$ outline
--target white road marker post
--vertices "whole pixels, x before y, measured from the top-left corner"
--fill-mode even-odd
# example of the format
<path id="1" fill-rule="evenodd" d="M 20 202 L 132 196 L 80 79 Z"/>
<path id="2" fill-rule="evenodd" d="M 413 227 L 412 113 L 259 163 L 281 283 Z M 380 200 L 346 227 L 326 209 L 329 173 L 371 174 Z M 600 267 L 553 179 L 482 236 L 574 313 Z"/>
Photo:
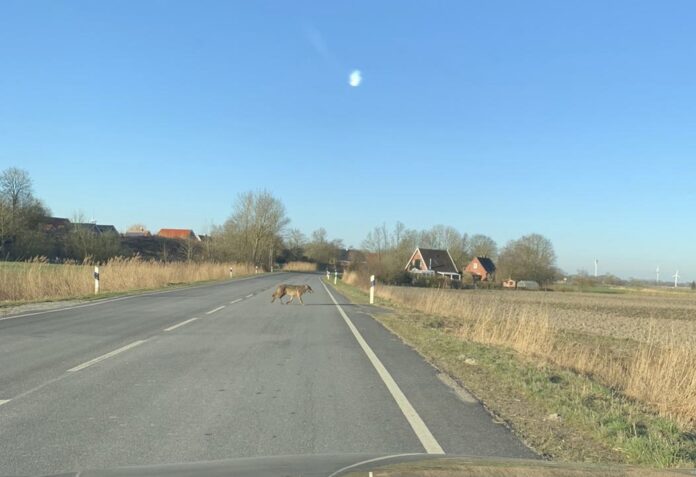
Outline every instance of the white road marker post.
<path id="1" fill-rule="evenodd" d="M 371 274 L 370 279 L 370 297 L 369 302 L 370 304 L 374 304 L 375 283 L 375 276 Z"/>
<path id="2" fill-rule="evenodd" d="M 232 278 L 233 274 L 233 267 L 229 267 L 229 277 Z"/>
<path id="3" fill-rule="evenodd" d="M 330 272 L 328 268 L 327 267 L 326 274 L 327 281 L 330 280 Z"/>
<path id="4" fill-rule="evenodd" d="M 255 274 L 258 274 L 258 266 L 255 266 Z"/>
<path id="5" fill-rule="evenodd" d="M 335 269 L 334 274 L 334 284 L 337 284 L 337 276 L 338 274 L 337 269 Z"/>
<path id="6" fill-rule="evenodd" d="M 94 285 L 94 293 L 98 295 L 100 287 L 99 279 L 100 281 L 99 272 L 99 267 L 95 265 L 93 274 L 95 282 Z"/>

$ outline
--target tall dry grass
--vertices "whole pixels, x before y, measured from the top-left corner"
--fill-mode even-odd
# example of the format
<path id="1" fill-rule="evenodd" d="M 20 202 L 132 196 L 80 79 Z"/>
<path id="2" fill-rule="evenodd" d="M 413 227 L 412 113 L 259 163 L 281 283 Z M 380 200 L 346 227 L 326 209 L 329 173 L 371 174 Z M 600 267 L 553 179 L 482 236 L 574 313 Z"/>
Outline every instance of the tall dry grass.
<path id="1" fill-rule="evenodd" d="M 282 270 L 286 271 L 305 272 L 312 272 L 317 271 L 317 264 L 315 263 L 299 261 L 293 261 L 287 263 L 283 265 Z"/>
<path id="2" fill-rule="evenodd" d="M 654 339 L 649 335 L 644 341 L 633 342 L 627 349 L 618 350 L 611 346 L 616 342 L 611 339 L 596 339 L 592 336 L 569 332 L 554 326 L 552 316 L 554 309 L 552 304 L 524 300 L 517 302 L 491 294 L 459 291 L 386 286 L 378 286 L 375 291 L 377 297 L 412 310 L 445 318 L 443 327 L 463 339 L 512 349 L 524 356 L 535 358 L 590 376 L 628 396 L 651 406 L 662 415 L 673 419 L 685 428 L 696 428 L 696 348 L 679 342 L 665 343 L 664 338 Z M 364 276 L 348 272 L 343 281 L 365 289 L 367 282 Z"/>
<path id="3" fill-rule="evenodd" d="M 5 262 L 0 264 L 0 301 L 10 301 L 14 302 L 50 300 L 84 296 L 94 292 L 93 264 L 50 264 L 40 259 L 30 261 L 19 263 Z M 171 262 L 167 263 L 147 261 L 136 258 L 115 258 L 99 266 L 101 292 L 115 292 L 139 289 L 150 289 L 169 285 L 209 280 L 221 279 L 231 276 L 238 276 L 254 273 L 254 267 L 247 264 L 233 264 L 182 262 Z"/>

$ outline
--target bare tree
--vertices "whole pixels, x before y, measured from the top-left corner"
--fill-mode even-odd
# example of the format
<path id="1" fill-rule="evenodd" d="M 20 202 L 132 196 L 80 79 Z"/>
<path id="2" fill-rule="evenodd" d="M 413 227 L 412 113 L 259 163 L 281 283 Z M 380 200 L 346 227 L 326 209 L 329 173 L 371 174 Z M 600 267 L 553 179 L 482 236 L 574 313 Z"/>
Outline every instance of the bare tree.
<path id="1" fill-rule="evenodd" d="M 307 244 L 307 238 L 299 229 L 293 228 L 288 231 L 286 238 L 286 243 L 289 254 L 291 260 L 301 260 L 305 253 L 305 248 Z"/>
<path id="2" fill-rule="evenodd" d="M 15 167 L 11 167 L 3 171 L 0 175 L 0 195 L 4 201 L 8 204 L 13 214 L 23 205 L 27 204 L 33 199 L 32 182 L 27 171 Z"/>
<path id="3" fill-rule="evenodd" d="M 267 191 L 249 192 L 239 195 L 235 204 L 233 212 L 222 228 L 216 231 L 216 240 L 218 240 L 218 250 L 223 258 L 249 262 L 258 265 L 265 264 L 269 257 L 280 251 L 279 245 L 282 233 L 289 222 L 283 205 L 280 201 Z"/>
<path id="4" fill-rule="evenodd" d="M 487 257 L 496 260 L 498 256 L 498 251 L 496 242 L 488 236 L 481 234 L 474 234 L 469 240 L 469 253 L 470 257 Z"/>
<path id="5" fill-rule="evenodd" d="M 378 260 L 381 262 L 383 254 L 392 247 L 392 242 L 385 222 L 381 226 L 376 226 L 373 230 L 369 232 L 363 243 L 363 248 L 369 251 L 377 254 Z M 401 231 L 399 233 L 400 236 Z"/>
<path id="6" fill-rule="evenodd" d="M 306 251 L 307 257 L 318 263 L 327 264 L 335 264 L 344 246 L 343 241 L 339 239 L 328 240 L 328 234 L 323 227 L 312 232 L 311 238 L 306 247 Z"/>
<path id="7" fill-rule="evenodd" d="M 517 280 L 524 279 L 534 280 L 540 283 L 548 283 L 557 278 L 559 272 L 556 266 L 556 255 L 551 241 L 539 234 L 531 234 L 509 242 L 500 253 L 498 269 L 505 275 Z"/>

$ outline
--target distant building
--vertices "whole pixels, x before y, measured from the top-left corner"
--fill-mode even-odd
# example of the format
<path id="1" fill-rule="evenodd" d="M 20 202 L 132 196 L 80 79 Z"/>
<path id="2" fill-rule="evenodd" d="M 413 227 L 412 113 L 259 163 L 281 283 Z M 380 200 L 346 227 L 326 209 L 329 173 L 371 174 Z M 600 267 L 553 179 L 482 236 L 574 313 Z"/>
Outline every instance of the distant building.
<path id="1" fill-rule="evenodd" d="M 511 279 L 506 279 L 508 280 L 504 280 L 502 283 L 503 288 L 516 288 L 516 281 Z"/>
<path id="2" fill-rule="evenodd" d="M 494 281 L 496 268 L 495 265 L 491 259 L 487 257 L 474 257 L 464 270 L 468 273 L 477 281 Z"/>
<path id="3" fill-rule="evenodd" d="M 124 235 L 127 237 L 150 237 L 151 235 L 150 231 L 145 228 L 144 226 L 140 225 L 134 225 L 129 228 Z"/>
<path id="4" fill-rule="evenodd" d="M 201 239 L 190 229 L 161 229 L 157 234 L 158 236 L 168 238 L 174 239 L 189 240 L 200 241 Z"/>
<path id="5" fill-rule="evenodd" d="M 112 225 L 102 225 L 94 223 L 73 223 L 72 226 L 74 229 L 91 232 L 97 235 L 104 235 L 113 234 L 118 235 L 118 230 Z"/>
<path id="6" fill-rule="evenodd" d="M 517 289 L 535 290 L 539 290 L 540 288 L 539 284 L 535 281 L 527 280 L 521 280 L 517 282 Z"/>
<path id="7" fill-rule="evenodd" d="M 405 267 L 405 270 L 413 274 L 436 275 L 445 276 L 458 281 L 461 277 L 451 256 L 447 250 L 431 249 L 427 249 L 418 247 L 414 252 Z"/>
<path id="8" fill-rule="evenodd" d="M 42 220 L 42 227 L 44 232 L 51 234 L 62 233 L 68 231 L 71 223 L 69 219 L 65 218 L 53 217 L 47 217 Z"/>

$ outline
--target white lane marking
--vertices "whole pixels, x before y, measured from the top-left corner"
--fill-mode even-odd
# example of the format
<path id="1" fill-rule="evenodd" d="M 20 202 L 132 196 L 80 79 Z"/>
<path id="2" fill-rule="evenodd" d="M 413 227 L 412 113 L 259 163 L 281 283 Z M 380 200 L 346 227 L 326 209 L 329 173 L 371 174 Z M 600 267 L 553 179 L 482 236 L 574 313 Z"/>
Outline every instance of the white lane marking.
<path id="1" fill-rule="evenodd" d="M 230 304 L 234 304 L 242 301 L 244 299 L 240 298 L 232 301 L 230 301 Z"/>
<path id="2" fill-rule="evenodd" d="M 253 292 L 252 294 L 247 295 L 245 298 L 250 298 L 254 296 Z"/>
<path id="3" fill-rule="evenodd" d="M 0 406 L 8 402 L 10 402 L 10 399 L 0 399 Z"/>
<path id="4" fill-rule="evenodd" d="M 266 273 L 265 275 L 253 276 L 209 284 L 194 286 L 184 286 L 178 287 L 168 290 L 140 293 L 125 296 L 109 299 L 100 299 L 93 302 L 72 306 L 54 308 L 54 309 L 40 311 L 0 317 L 0 321 L 8 320 L 25 317 L 58 312 L 94 306 L 129 299 L 146 296 L 151 296 L 176 292 L 178 291 L 220 286 L 220 287 L 244 281 L 277 275 L 283 272 L 276 272 L 272 273 Z"/>
<path id="5" fill-rule="evenodd" d="M 207 312 L 205 313 L 208 315 L 212 314 L 226 307 L 223 305 Z"/>
<path id="6" fill-rule="evenodd" d="M 198 316 L 193 318 L 189 319 L 169 327 L 164 329 L 164 331 L 168 332 L 177 329 L 177 328 L 185 325 L 194 321 L 198 320 Z"/>
<path id="7" fill-rule="evenodd" d="M 148 340 L 138 340 L 120 348 L 110 352 L 67 370 L 67 372 L 74 372 L 79 371 L 95 364 L 104 360 L 112 357 L 142 344 Z"/>
<path id="8" fill-rule="evenodd" d="M 422 419 L 410 403 L 391 375 L 370 347 L 326 286 L 322 281 L 323 286 L 356 339 L 363 350 L 390 392 L 428 454 L 444 454 L 443 450 Z"/>

